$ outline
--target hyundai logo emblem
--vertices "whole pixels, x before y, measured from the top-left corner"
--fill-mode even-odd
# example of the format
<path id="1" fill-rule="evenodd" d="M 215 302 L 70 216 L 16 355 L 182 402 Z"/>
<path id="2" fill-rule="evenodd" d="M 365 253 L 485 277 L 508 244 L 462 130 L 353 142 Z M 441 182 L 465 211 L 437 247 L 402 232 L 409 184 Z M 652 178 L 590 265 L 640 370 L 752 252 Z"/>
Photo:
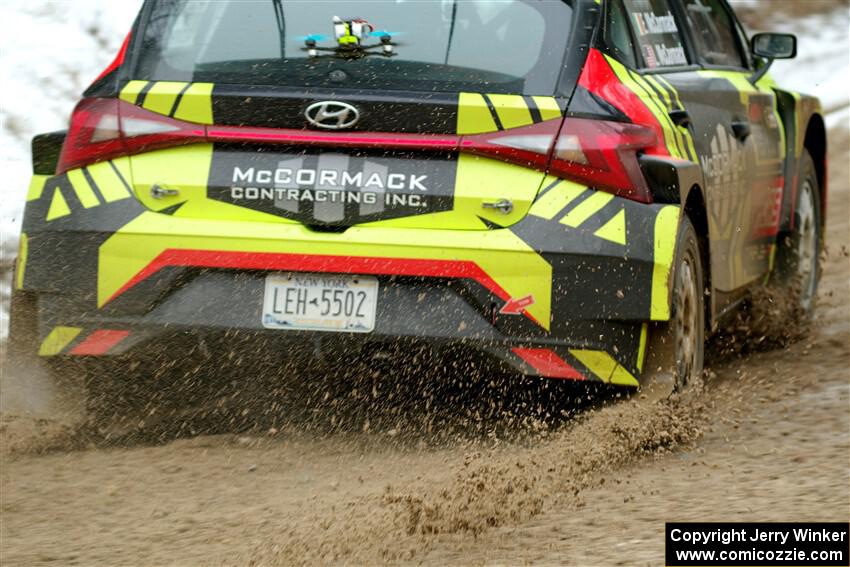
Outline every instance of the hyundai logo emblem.
<path id="1" fill-rule="evenodd" d="M 360 117 L 359 111 L 353 106 L 344 102 L 330 101 L 319 101 L 308 106 L 304 113 L 309 123 L 318 128 L 333 130 L 337 130 L 349 128 L 355 125 L 358 121 Z"/>

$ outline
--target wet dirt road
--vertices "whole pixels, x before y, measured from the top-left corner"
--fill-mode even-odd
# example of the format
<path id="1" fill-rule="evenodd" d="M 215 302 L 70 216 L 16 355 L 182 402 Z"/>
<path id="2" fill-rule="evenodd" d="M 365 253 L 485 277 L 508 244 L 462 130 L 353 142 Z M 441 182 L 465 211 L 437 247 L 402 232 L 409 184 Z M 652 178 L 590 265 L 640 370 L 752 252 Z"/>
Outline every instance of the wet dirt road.
<path id="1" fill-rule="evenodd" d="M 428 432 L 401 433 L 392 427 L 352 428 L 320 436 L 295 428 L 274 434 L 236 433 L 178 439 L 164 444 L 54 450 L 42 454 L 26 450 L 30 434 L 33 448 L 50 446 L 51 424 L 6 416 L 3 421 L 2 512 L 0 558 L 1 565 L 134 565 L 435 564 L 662 565 L 664 521 L 849 520 L 850 516 L 850 218 L 847 133 L 835 132 L 831 141 L 828 253 L 815 328 L 807 338 L 787 348 L 736 356 L 714 354 L 705 391 L 698 396 L 655 404 L 632 400 L 590 410 L 562 425 L 506 440 L 496 427 L 479 434 L 435 441 Z"/>

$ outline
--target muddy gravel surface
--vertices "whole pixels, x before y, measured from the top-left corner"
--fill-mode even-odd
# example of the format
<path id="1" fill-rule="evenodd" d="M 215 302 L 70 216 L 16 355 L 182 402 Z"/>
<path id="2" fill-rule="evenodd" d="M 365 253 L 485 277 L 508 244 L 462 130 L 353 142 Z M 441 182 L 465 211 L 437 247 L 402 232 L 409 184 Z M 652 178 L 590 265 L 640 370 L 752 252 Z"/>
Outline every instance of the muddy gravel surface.
<path id="1" fill-rule="evenodd" d="M 850 519 L 850 187 L 847 131 L 833 132 L 827 246 L 816 322 L 803 338 L 781 346 L 741 332 L 712 345 L 704 384 L 686 395 L 658 402 L 560 386 L 543 392 L 485 380 L 464 387 L 437 389 L 422 377 L 384 376 L 337 383 L 327 375 L 295 397 L 294 407 L 272 401 L 252 416 L 220 408 L 210 414 L 188 414 L 117 432 L 9 410 L 2 415 L 2 521 L 0 525 L 1 565 L 289 565 L 293 564 L 662 565 L 664 521 L 786 521 Z M 403 389 L 388 385 L 388 378 L 412 383 Z M 299 409 L 299 417 L 282 421 L 279 414 Z"/>

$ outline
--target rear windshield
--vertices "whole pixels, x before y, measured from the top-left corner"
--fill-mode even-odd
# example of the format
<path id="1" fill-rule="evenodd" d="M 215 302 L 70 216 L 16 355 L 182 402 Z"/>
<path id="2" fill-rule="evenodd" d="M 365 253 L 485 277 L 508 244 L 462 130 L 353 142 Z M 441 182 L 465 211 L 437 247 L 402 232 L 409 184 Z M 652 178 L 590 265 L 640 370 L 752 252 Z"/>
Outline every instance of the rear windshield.
<path id="1" fill-rule="evenodd" d="M 499 93 L 554 94 L 571 28 L 572 0 L 379 0 L 373 1 L 295 0 L 149 0 L 138 62 L 133 79 L 257 85 L 455 92 L 467 90 Z"/>

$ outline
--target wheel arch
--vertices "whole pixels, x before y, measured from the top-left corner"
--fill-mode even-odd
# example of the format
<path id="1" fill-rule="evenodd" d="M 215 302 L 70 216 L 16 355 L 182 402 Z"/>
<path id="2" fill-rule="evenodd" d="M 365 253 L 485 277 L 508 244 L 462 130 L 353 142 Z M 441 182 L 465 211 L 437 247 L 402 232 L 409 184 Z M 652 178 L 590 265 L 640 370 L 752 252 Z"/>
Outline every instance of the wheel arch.
<path id="1" fill-rule="evenodd" d="M 711 253 L 709 233 L 708 216 L 705 197 L 701 185 L 693 184 L 684 196 L 683 202 L 683 213 L 687 215 L 697 234 L 698 243 L 703 267 L 703 280 L 704 288 L 709 294 L 710 301 L 704 301 L 705 309 L 705 320 L 707 327 L 711 328 L 714 322 L 713 317 L 714 312 L 713 305 L 713 295 L 711 284 Z"/>
<path id="2" fill-rule="evenodd" d="M 697 234 L 703 268 L 704 287 L 709 293 L 709 300 L 705 302 L 706 309 L 705 318 L 706 325 L 713 329 L 716 321 L 716 296 L 713 292 L 711 273 L 711 242 L 707 204 L 704 192 L 705 183 L 703 173 L 699 163 L 665 157 L 643 155 L 640 159 L 640 165 L 652 193 L 654 202 L 679 205 L 691 221 Z"/>
<path id="3" fill-rule="evenodd" d="M 778 230 L 782 234 L 792 229 L 798 189 L 803 150 L 807 150 L 811 155 L 815 165 L 819 183 L 822 209 L 826 205 L 827 173 L 827 134 L 820 102 L 816 97 L 774 87 L 777 100 L 777 109 L 785 135 L 784 191 Z"/>
<path id="4" fill-rule="evenodd" d="M 827 163 L 827 136 L 825 124 L 822 116 L 816 113 L 811 116 L 807 125 L 804 140 L 804 147 L 808 152 L 814 163 L 818 183 L 821 208 L 821 223 L 825 225 L 827 197 L 828 174 Z"/>

